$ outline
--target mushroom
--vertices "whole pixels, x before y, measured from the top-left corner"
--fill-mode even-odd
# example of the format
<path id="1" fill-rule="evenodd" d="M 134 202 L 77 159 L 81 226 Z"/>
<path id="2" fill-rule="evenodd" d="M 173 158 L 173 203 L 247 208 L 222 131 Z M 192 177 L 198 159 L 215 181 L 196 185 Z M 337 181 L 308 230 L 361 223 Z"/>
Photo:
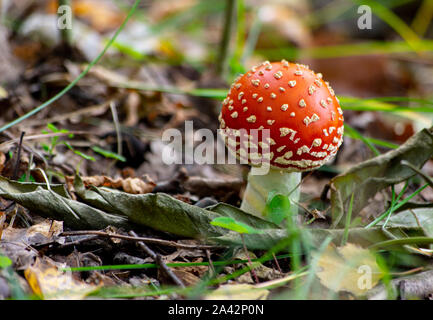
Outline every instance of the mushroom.
<path id="1" fill-rule="evenodd" d="M 298 187 L 301 180 L 301 172 L 312 170 L 321 166 L 331 159 L 337 152 L 343 140 L 344 120 L 338 99 L 329 84 L 323 80 L 321 73 L 315 73 L 306 65 L 291 63 L 283 59 L 281 62 L 265 62 L 237 78 L 233 84 L 223 104 L 219 118 L 220 124 L 219 132 L 225 141 L 227 147 L 237 158 L 254 167 L 268 162 L 268 174 L 258 175 L 250 171 L 241 209 L 257 216 L 264 217 L 266 200 L 270 191 L 289 196 L 290 202 L 299 201 L 300 192 Z"/>

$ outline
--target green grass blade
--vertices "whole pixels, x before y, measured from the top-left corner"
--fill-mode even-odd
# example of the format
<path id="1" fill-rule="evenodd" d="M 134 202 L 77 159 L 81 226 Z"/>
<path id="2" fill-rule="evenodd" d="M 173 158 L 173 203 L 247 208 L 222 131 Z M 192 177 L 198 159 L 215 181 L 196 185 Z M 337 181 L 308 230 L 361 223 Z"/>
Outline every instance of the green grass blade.
<path id="1" fill-rule="evenodd" d="M 104 48 L 98 56 L 92 61 L 90 63 L 82 73 L 67 86 L 57 94 L 53 97 L 41 105 L 22 116 L 7 124 L 0 128 L 0 132 L 2 132 L 17 124 L 34 115 L 47 107 L 57 100 L 65 94 L 79 82 L 90 70 L 93 66 L 97 64 L 116 39 L 134 13 L 141 0 L 136 0 L 133 6 L 129 12 L 127 16 L 121 25 L 117 30 L 111 39 L 109 40 Z"/>

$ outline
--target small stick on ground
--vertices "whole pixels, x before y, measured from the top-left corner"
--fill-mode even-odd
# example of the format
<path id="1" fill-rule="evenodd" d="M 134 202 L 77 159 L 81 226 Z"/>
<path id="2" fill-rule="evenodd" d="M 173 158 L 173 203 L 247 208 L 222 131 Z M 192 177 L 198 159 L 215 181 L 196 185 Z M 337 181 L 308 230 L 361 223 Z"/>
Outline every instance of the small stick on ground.
<path id="1" fill-rule="evenodd" d="M 276 264 L 278 271 L 279 269 L 280 274 L 284 274 L 283 273 L 281 269 L 277 259 L 274 252 L 273 254 L 272 252 L 272 255 Z"/>
<path id="2" fill-rule="evenodd" d="M 12 178 L 12 180 L 16 180 L 18 177 L 19 168 L 21 156 L 21 152 L 22 148 L 23 140 L 25 133 L 26 132 L 21 132 L 21 134 L 18 147 L 17 156 L 15 163 L 14 170 Z"/>
<path id="3" fill-rule="evenodd" d="M 243 234 L 241 233 L 240 235 L 242 240 L 243 246 L 248 259 L 251 271 L 252 274 L 254 278 L 256 283 L 258 284 L 259 282 L 257 275 L 254 270 L 253 267 L 252 262 L 249 255 L 247 248 L 245 243 Z"/>
<path id="4" fill-rule="evenodd" d="M 215 268 L 212 261 L 211 256 L 210 250 L 208 249 L 206 249 L 205 252 L 209 263 L 211 274 L 211 276 L 214 276 L 216 273 Z"/>
<path id="5" fill-rule="evenodd" d="M 174 247 L 182 249 L 191 249 L 204 250 L 219 249 L 224 248 L 220 246 L 206 245 L 195 245 L 181 244 L 173 241 L 151 238 L 132 236 L 122 235 L 116 234 L 112 234 L 101 231 L 89 230 L 82 230 L 80 231 L 69 231 L 61 233 L 60 236 L 67 236 L 90 235 L 95 235 L 101 237 L 116 238 L 126 240 L 137 241 L 141 241 L 147 243 L 151 243 L 170 247 Z"/>
<path id="6" fill-rule="evenodd" d="M 149 255 L 167 275 L 168 276 L 173 280 L 173 282 L 182 288 L 185 288 L 185 285 L 183 283 L 172 271 L 164 262 L 161 256 L 162 255 L 157 254 L 152 250 L 142 241 L 138 241 L 137 243 L 139 247 Z M 138 236 L 135 232 L 131 230 L 129 234 L 134 237 L 138 237 Z"/>

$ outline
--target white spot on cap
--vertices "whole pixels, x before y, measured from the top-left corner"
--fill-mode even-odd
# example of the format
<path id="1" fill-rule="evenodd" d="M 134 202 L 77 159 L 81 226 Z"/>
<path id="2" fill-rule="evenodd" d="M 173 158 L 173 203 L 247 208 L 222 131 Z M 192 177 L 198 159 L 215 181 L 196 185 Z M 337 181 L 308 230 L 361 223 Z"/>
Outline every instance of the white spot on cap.
<path id="1" fill-rule="evenodd" d="M 238 89 L 243 85 L 241 83 L 237 83 L 236 85 L 235 83 L 235 88 Z"/>
<path id="2" fill-rule="evenodd" d="M 263 97 L 260 97 L 256 100 L 260 103 L 263 101 Z"/>
<path id="3" fill-rule="evenodd" d="M 298 70 L 293 73 L 298 76 L 304 75 L 302 74 L 304 73 L 300 70 Z"/>
<path id="4" fill-rule="evenodd" d="M 275 145 L 276 144 L 275 140 L 269 137 L 268 137 L 265 139 L 269 142 L 267 143 L 270 143 L 270 145 Z"/>
<path id="5" fill-rule="evenodd" d="M 309 95 L 313 95 L 314 91 L 315 93 L 316 88 L 312 85 L 311 85 L 308 90 Z"/>
<path id="6" fill-rule="evenodd" d="M 316 121 L 320 119 L 320 117 L 316 114 L 314 113 L 311 118 L 307 116 L 305 117 L 303 121 L 306 126 L 307 126 L 311 123 Z"/>
<path id="7" fill-rule="evenodd" d="M 244 104 L 248 101 L 246 99 L 242 99 L 242 102 L 240 103 Z"/>
<path id="8" fill-rule="evenodd" d="M 260 84 L 260 80 L 256 79 L 252 80 L 251 79 L 251 83 L 255 86 L 258 87 Z"/>
<path id="9" fill-rule="evenodd" d="M 293 156 L 293 152 L 292 151 L 288 151 L 282 156 L 278 157 L 273 161 L 276 163 L 284 165 L 290 164 L 291 162 L 291 161 L 287 159 L 289 159 Z"/>
<path id="10" fill-rule="evenodd" d="M 270 96 L 273 100 L 274 99 L 277 97 L 275 93 L 271 93 Z"/>
<path id="11" fill-rule="evenodd" d="M 279 147 L 278 146 L 277 151 L 280 152 L 287 146 L 285 145 Z"/>
<path id="12" fill-rule="evenodd" d="M 317 138 L 313 140 L 312 146 L 314 147 L 318 147 L 322 144 L 322 140 L 319 138 Z"/>
<path id="13" fill-rule="evenodd" d="M 304 145 L 302 147 L 298 148 L 297 153 L 296 151 L 297 155 L 301 155 L 303 153 L 308 153 L 310 152 L 310 148 L 308 146 Z"/>
<path id="14" fill-rule="evenodd" d="M 335 119 L 336 114 L 335 113 L 334 111 L 331 111 L 331 120 L 334 121 Z"/>
<path id="15" fill-rule="evenodd" d="M 264 86 L 265 89 L 268 89 L 270 87 L 269 83 L 266 83 Z"/>
<path id="16" fill-rule="evenodd" d="M 284 92 L 285 92 L 285 89 L 283 87 L 279 87 L 279 91 Z"/>
<path id="17" fill-rule="evenodd" d="M 295 112 L 291 112 L 290 115 L 291 117 L 295 117 Z"/>
<path id="18" fill-rule="evenodd" d="M 231 116 L 233 118 L 237 118 L 238 116 L 238 111 L 237 113 L 236 111 L 232 113 Z"/>
<path id="19" fill-rule="evenodd" d="M 283 137 L 289 135 L 287 134 L 291 134 L 292 135 L 288 138 L 293 141 L 294 139 L 295 134 L 296 136 L 297 131 L 294 130 L 289 128 L 283 127 L 281 128 L 280 129 L 280 137 Z"/>
<path id="20" fill-rule="evenodd" d="M 273 74 L 275 75 L 273 75 L 275 79 L 281 79 L 283 75 L 284 74 L 280 71 L 277 72 Z"/>
<path id="21" fill-rule="evenodd" d="M 327 104 L 325 100 L 323 99 L 320 100 L 320 105 L 324 108 L 326 109 L 327 108 Z"/>
<path id="22" fill-rule="evenodd" d="M 284 104 L 281 106 L 281 110 L 284 111 L 286 111 L 288 108 L 289 107 L 288 104 Z"/>
<path id="23" fill-rule="evenodd" d="M 256 116 L 254 115 L 252 115 L 246 119 L 248 121 L 246 122 L 255 123 L 256 121 Z"/>
<path id="24" fill-rule="evenodd" d="M 243 110 L 243 112 L 246 112 L 248 109 L 248 107 L 244 107 Z"/>
<path id="25" fill-rule="evenodd" d="M 257 93 L 253 93 L 252 96 L 253 99 L 255 99 L 259 96 L 258 95 Z"/>
<path id="26" fill-rule="evenodd" d="M 313 82 L 319 87 L 323 86 L 322 85 L 321 81 L 317 79 Z"/>
<path id="27" fill-rule="evenodd" d="M 238 95 L 238 100 L 241 100 L 242 96 L 243 98 L 244 92 L 240 92 Z"/>
<path id="28" fill-rule="evenodd" d="M 306 103 L 305 103 L 304 99 L 300 99 L 298 105 L 303 108 L 304 107 L 306 107 Z"/>
<path id="29" fill-rule="evenodd" d="M 288 82 L 288 85 L 293 88 L 294 87 L 296 86 L 296 81 L 294 80 L 292 80 Z"/>
<path id="30" fill-rule="evenodd" d="M 272 110 L 273 109 L 269 106 L 265 109 L 267 109 L 267 111 L 271 112 Z"/>
<path id="31" fill-rule="evenodd" d="M 275 120 L 267 120 L 267 124 L 269 125 L 273 125 L 274 122 L 275 124 Z"/>

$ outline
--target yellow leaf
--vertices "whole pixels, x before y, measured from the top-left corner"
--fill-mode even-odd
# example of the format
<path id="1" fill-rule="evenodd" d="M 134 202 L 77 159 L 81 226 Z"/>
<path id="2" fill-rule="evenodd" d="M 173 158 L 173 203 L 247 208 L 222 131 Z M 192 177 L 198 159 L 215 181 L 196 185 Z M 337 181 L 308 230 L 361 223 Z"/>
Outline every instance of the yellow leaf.
<path id="1" fill-rule="evenodd" d="M 73 299 L 82 299 L 89 293 L 96 289 L 94 287 L 74 279 L 71 272 L 66 272 L 59 270 L 54 261 L 46 257 L 42 258 L 37 258 L 35 263 L 24 271 L 25 277 L 30 287 L 35 295 L 42 299 L 58 299 L 62 300 Z"/>
<path id="2" fill-rule="evenodd" d="M 318 259 L 319 270 L 316 275 L 324 286 L 335 291 L 345 291 L 350 292 L 357 296 L 363 295 L 370 289 L 375 286 L 380 279 L 382 274 L 376 262 L 375 256 L 368 250 L 349 243 L 342 247 L 336 247 L 330 244 Z"/>

